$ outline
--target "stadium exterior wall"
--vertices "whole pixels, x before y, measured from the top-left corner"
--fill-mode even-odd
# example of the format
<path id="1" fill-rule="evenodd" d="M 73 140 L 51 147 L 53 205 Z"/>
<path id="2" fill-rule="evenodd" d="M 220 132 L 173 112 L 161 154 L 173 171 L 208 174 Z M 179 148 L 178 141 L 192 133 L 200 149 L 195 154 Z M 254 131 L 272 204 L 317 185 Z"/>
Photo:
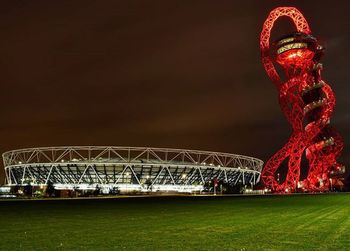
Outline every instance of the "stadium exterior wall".
<path id="1" fill-rule="evenodd" d="M 244 185 L 254 185 L 259 182 L 263 161 L 256 158 L 233 154 L 193 150 L 160 148 L 138 147 L 90 146 L 69 146 L 65 147 L 52 147 L 30 148 L 10 151 L 3 153 L 3 159 L 6 177 L 5 184 L 11 186 L 31 184 L 41 186 L 51 183 L 57 189 L 70 189 L 93 190 L 97 187 L 105 191 L 112 189 L 117 189 L 121 191 L 134 191 L 147 192 L 160 191 L 191 192 L 203 190 L 204 184 L 214 180 L 223 181 L 233 185 L 240 183 Z"/>

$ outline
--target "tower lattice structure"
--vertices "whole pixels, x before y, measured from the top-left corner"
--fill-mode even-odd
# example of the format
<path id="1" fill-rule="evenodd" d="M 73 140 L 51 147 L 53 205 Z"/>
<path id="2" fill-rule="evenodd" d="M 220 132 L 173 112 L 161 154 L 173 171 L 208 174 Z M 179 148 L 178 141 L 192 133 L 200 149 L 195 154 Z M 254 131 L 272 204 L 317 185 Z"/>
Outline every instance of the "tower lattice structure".
<path id="1" fill-rule="evenodd" d="M 276 192 L 295 192 L 298 188 L 310 191 L 325 191 L 329 189 L 331 178 L 344 172 L 345 167 L 336 161 L 343 149 L 343 140 L 336 130 L 330 126 L 330 119 L 336 103 L 335 95 L 331 88 L 321 77 L 322 65 L 320 61 L 325 49 L 319 43 L 317 39 L 311 35 L 311 30 L 306 20 L 300 11 L 293 7 L 279 7 L 271 11 L 264 24 L 260 38 L 260 46 L 263 65 L 269 77 L 277 88 L 279 96 L 279 102 L 281 109 L 292 128 L 292 133 L 286 144 L 268 160 L 262 172 L 262 180 L 265 186 Z M 276 42 L 270 44 L 271 31 L 276 21 L 282 17 L 287 17 L 292 21 L 295 27 L 295 32 L 284 37 Z M 308 175 L 303 181 L 300 177 L 302 160 L 304 153 L 308 164 Z M 282 182 L 279 178 L 279 169 L 284 162 L 288 163 L 288 169 L 286 177 Z M 274 64 L 279 65 L 284 73 L 283 81 Z"/>

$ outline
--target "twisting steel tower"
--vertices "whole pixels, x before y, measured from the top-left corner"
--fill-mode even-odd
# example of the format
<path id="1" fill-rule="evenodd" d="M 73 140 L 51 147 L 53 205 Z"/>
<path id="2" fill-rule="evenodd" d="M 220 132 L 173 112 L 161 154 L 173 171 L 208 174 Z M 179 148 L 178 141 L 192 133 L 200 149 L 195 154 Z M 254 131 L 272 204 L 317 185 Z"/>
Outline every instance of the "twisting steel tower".
<path id="1" fill-rule="evenodd" d="M 335 96 L 330 86 L 321 79 L 322 66 L 319 62 L 323 54 L 324 49 L 313 35 L 305 18 L 295 7 L 278 7 L 271 12 L 264 23 L 260 38 L 260 46 L 263 65 L 269 77 L 278 89 L 279 95 L 279 102 L 283 113 L 292 127 L 292 133 L 287 143 L 267 161 L 261 176 L 265 186 L 276 192 L 293 192 L 300 188 L 309 191 L 324 191 L 329 189 L 330 176 L 341 174 L 346 168 L 336 161 L 343 148 L 343 143 L 339 134 L 329 125 L 331 116 L 335 105 Z M 296 31 L 274 43 L 270 46 L 270 35 L 275 21 L 281 17 L 287 17 L 293 21 Z M 300 180 L 301 161 L 304 152 L 308 163 L 308 174 L 306 179 Z M 284 181 L 280 181 L 277 174 L 280 166 L 285 160 L 288 164 L 288 171 Z M 285 76 L 283 81 L 276 70 L 274 62 L 282 67 Z"/>

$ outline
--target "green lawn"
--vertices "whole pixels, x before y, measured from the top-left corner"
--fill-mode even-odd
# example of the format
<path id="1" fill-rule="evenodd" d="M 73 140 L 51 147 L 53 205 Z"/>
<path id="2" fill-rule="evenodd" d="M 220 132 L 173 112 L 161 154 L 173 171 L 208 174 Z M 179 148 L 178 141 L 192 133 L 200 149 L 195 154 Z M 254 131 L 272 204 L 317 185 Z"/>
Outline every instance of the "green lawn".
<path id="1" fill-rule="evenodd" d="M 162 250 L 350 250 L 350 194 L 336 194 L 330 195 L 261 196 L 257 197 L 170 197 L 148 198 L 72 200 L 26 201 L 0 201 L 0 250 Z"/>

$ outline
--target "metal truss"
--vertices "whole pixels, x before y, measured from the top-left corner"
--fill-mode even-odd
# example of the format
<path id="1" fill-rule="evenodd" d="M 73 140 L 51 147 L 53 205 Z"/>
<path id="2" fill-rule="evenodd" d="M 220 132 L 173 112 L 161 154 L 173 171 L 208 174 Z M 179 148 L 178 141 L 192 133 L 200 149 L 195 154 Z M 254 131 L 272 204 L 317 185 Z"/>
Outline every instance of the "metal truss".
<path id="1" fill-rule="evenodd" d="M 293 22 L 297 31 L 303 33 L 308 34 L 312 33 L 306 20 L 302 14 L 299 10 L 293 7 L 279 7 L 271 11 L 269 15 L 265 21 L 263 27 L 260 37 L 260 46 L 261 54 L 263 65 L 269 77 L 273 82 L 276 86 L 279 89 L 282 84 L 280 77 L 276 70 L 272 59 L 270 55 L 270 41 L 271 31 L 276 21 L 282 17 L 286 17 L 290 18 Z"/>
<path id="2" fill-rule="evenodd" d="M 334 109 L 336 100 L 334 93 L 330 86 L 321 79 L 322 64 L 319 62 L 325 50 L 312 35 L 308 24 L 302 13 L 293 7 L 280 7 L 271 11 L 264 24 L 260 38 L 260 46 L 262 58 L 262 62 L 267 74 L 279 91 L 279 101 L 282 111 L 293 129 L 292 135 L 284 146 L 268 160 L 262 172 L 262 180 L 267 188 L 277 192 L 295 192 L 298 188 L 310 191 L 328 191 L 330 175 L 344 172 L 345 167 L 336 160 L 341 154 L 343 147 L 342 137 L 330 125 L 330 119 Z M 278 41 L 270 51 L 270 38 L 271 32 L 276 20 L 282 17 L 287 17 L 293 22 L 296 32 Z M 308 162 L 308 177 L 304 180 L 300 180 L 301 161 L 304 152 Z M 276 174 L 284 161 L 288 161 L 288 171 L 285 180 L 281 182 Z M 286 80 L 282 81 L 273 63 L 279 64 L 283 68 Z"/>
<path id="3" fill-rule="evenodd" d="M 158 148 L 98 146 L 73 146 L 69 147 L 57 147 L 33 148 L 10 151 L 3 154 L 7 185 L 24 185 L 29 183 L 41 185 L 52 183 L 58 188 L 65 189 L 81 188 L 93 189 L 97 186 L 130 190 L 152 191 L 163 190 L 189 191 L 202 189 L 204 184 L 216 178 L 231 184 L 241 183 L 254 185 L 259 182 L 263 162 L 258 159 L 246 156 L 225 153 L 190 150 Z"/>

